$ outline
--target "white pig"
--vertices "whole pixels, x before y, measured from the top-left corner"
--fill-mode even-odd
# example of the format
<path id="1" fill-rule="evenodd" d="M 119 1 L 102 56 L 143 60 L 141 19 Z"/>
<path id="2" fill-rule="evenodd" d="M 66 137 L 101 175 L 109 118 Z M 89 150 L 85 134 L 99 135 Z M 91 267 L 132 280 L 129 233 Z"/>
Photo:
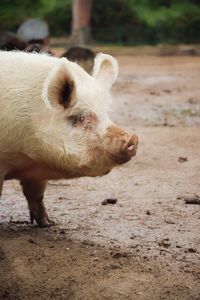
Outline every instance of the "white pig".
<path id="1" fill-rule="evenodd" d="M 43 197 L 48 179 L 72 178 L 84 176 L 100 176 L 108 173 L 113 167 L 128 161 L 136 154 L 138 139 L 136 135 L 131 135 L 110 121 L 108 114 L 108 110 L 111 100 L 110 89 L 118 75 L 118 63 L 111 55 L 98 54 L 95 59 L 92 77 L 77 64 L 69 61 L 65 58 L 59 58 L 51 57 L 45 54 L 0 51 L 0 176 L 1 188 L 5 179 L 16 179 L 20 180 L 24 194 L 27 199 L 30 213 L 31 223 L 35 220 L 39 226 L 45 226 L 51 223 L 44 206 Z"/>

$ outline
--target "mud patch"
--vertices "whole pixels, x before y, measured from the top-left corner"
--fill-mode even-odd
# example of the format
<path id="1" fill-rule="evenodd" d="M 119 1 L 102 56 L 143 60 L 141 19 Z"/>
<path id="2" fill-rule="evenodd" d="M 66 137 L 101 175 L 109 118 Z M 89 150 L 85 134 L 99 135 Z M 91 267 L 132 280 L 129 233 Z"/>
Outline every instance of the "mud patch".
<path id="1" fill-rule="evenodd" d="M 173 265 L 167 264 L 162 264 L 140 260 L 130 253 L 126 253 L 119 249 L 117 250 L 99 247 L 95 245 L 86 245 L 83 243 L 72 241 L 69 236 L 62 235 L 62 238 L 55 241 L 55 231 L 49 229 L 45 231 L 38 229 L 30 229 L 29 232 L 16 232 L 0 227 L 0 234 L 1 246 L 6 254 L 5 259 L 1 261 L 0 276 L 0 299 L 22 299 L 22 294 L 24 299 L 78 299 L 82 300 L 95 299 L 173 299 L 198 299 L 199 293 L 197 286 L 199 280 L 193 275 L 192 270 L 188 267 L 188 272 L 184 272 L 184 281 L 183 278 L 183 272 L 176 270 Z M 30 239 L 34 240 L 34 243 L 29 243 Z"/>

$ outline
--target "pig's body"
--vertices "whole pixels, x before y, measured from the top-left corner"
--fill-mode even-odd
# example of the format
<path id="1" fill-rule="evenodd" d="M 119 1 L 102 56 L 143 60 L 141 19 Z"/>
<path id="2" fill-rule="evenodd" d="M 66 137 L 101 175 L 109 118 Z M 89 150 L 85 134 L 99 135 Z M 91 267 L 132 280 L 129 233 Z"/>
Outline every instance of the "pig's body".
<path id="1" fill-rule="evenodd" d="M 49 220 L 42 201 L 47 180 L 52 179 L 105 175 L 116 165 L 127 161 L 135 154 L 137 146 L 137 137 L 128 135 L 125 131 L 115 126 L 110 120 L 107 114 L 110 98 L 109 89 L 104 86 L 112 84 L 117 75 L 116 62 L 112 57 L 103 55 L 97 59 L 93 77 L 89 75 L 80 67 L 76 64 L 66 60 L 39 54 L 30 54 L 19 52 L 0 52 L 0 173 L 2 185 L 4 179 L 19 179 L 28 202 L 32 223 L 34 218 L 40 226 L 46 225 Z"/>

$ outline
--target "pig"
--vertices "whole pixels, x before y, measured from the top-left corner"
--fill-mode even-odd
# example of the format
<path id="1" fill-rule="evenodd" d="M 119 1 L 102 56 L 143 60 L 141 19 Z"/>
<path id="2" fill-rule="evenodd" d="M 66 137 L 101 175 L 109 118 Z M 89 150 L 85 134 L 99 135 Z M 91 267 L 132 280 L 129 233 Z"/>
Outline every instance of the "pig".
<path id="1" fill-rule="evenodd" d="M 44 46 L 41 44 L 28 44 L 26 48 L 23 50 L 29 53 L 31 52 L 42 53 L 46 53 L 50 55 L 54 56 L 54 54 L 48 47 Z"/>
<path id="2" fill-rule="evenodd" d="M 81 47 L 75 46 L 77 47 L 72 47 L 66 51 L 61 55 L 61 57 L 65 57 L 69 60 L 77 63 L 80 65 L 90 74 L 92 73 L 93 65 L 94 63 L 95 53 L 91 50 L 87 48 Z"/>
<path id="3" fill-rule="evenodd" d="M 24 50 L 27 45 L 27 43 L 22 39 L 21 39 L 14 34 L 14 33 L 7 31 L 2 31 L 4 32 L 0 32 L 0 49 L 3 50 L 9 51 L 16 50 Z"/>
<path id="4" fill-rule="evenodd" d="M 92 76 L 83 69 L 79 65 L 64 58 L 57 58 L 44 54 L 0 51 L 0 179 L 0 185 L 1 191 L 4 180 L 13 179 L 19 180 L 24 194 L 27 200 L 32 225 L 34 221 L 41 227 L 53 224 L 46 211 L 43 200 L 45 190 L 48 180 L 68 179 L 86 176 L 102 176 L 109 173 L 113 168 L 129 161 L 136 153 L 138 142 L 137 134 L 130 134 L 112 122 L 107 114 L 111 100 L 110 88 L 116 80 L 118 75 L 118 63 L 114 57 L 101 53 L 96 56 Z"/>

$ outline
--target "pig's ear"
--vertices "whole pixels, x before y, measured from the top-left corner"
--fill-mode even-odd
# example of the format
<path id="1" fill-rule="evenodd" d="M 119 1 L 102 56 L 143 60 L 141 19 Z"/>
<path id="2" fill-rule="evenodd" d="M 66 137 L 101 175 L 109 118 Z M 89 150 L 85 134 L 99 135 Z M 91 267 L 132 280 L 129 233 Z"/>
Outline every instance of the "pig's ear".
<path id="1" fill-rule="evenodd" d="M 94 66 L 92 76 L 96 78 L 102 82 L 105 87 L 110 88 L 116 80 L 118 76 L 118 63 L 116 59 L 110 55 L 102 54 L 104 53 L 99 53 L 95 58 L 94 62 Z"/>
<path id="2" fill-rule="evenodd" d="M 46 105 L 49 109 L 60 109 L 61 107 L 65 109 L 70 107 L 74 105 L 75 103 L 75 86 L 73 78 L 69 71 L 67 70 L 66 65 L 65 63 L 61 63 L 57 66 L 52 68 L 49 73 L 43 84 L 42 97 Z"/>

